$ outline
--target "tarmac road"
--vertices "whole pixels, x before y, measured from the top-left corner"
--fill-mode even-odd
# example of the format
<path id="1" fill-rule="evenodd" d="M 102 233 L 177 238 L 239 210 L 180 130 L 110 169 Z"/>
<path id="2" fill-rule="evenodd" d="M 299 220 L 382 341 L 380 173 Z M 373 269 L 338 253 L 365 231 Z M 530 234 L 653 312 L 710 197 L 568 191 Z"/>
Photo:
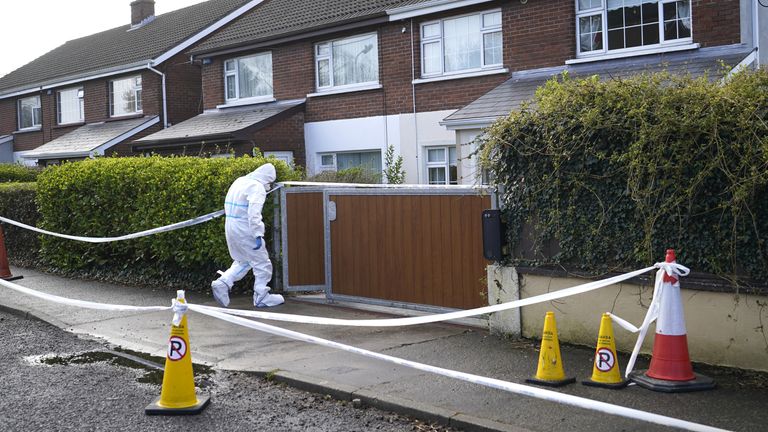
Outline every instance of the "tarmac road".
<path id="1" fill-rule="evenodd" d="M 339 402 L 324 396 L 301 391 L 245 373 L 213 371 L 196 375 L 203 392 L 211 393 L 212 403 L 198 416 L 169 417 L 144 415 L 144 407 L 161 393 L 158 383 L 145 383 L 139 381 L 158 381 L 159 374 L 131 362 L 131 367 L 115 364 L 114 359 L 122 359 L 103 354 L 110 348 L 99 342 L 83 339 L 42 322 L 0 312 L 0 431 L 156 431 L 182 430 L 197 431 L 445 431 L 456 430 L 421 423 L 405 417 L 366 407 L 355 408 L 350 402 Z"/>

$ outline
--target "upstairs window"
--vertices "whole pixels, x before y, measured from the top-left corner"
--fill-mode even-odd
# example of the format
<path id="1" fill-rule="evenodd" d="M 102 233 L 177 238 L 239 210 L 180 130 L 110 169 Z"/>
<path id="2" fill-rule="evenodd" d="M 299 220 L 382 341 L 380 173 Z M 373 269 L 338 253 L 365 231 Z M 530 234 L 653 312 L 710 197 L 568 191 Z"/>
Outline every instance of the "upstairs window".
<path id="1" fill-rule="evenodd" d="M 83 88 L 73 88 L 57 92 L 57 114 L 58 124 L 64 124 L 79 123 L 84 121 L 84 93 Z"/>
<path id="2" fill-rule="evenodd" d="M 224 69 L 225 79 L 225 89 L 226 101 L 229 102 L 240 100 L 253 100 L 258 98 L 269 99 L 273 99 L 273 83 L 272 56 L 271 52 L 267 52 L 254 55 L 225 61 Z"/>
<path id="3" fill-rule="evenodd" d="M 503 65 L 502 36 L 502 11 L 490 11 L 482 13 L 447 19 L 421 24 L 422 77 L 426 77 L 446 74 L 471 72 L 491 68 L 498 68 Z"/>
<path id="4" fill-rule="evenodd" d="M 40 128 L 42 124 L 41 117 L 41 101 L 40 96 L 33 96 L 18 100 L 18 129 L 20 130 Z"/>
<path id="5" fill-rule="evenodd" d="M 142 113 L 142 80 L 141 76 L 134 76 L 132 77 L 110 81 L 110 117 L 116 117 Z"/>
<path id="6" fill-rule="evenodd" d="M 692 39 L 691 0 L 576 0 L 577 14 L 577 39 L 578 55 L 594 55 L 664 46 L 671 44 L 690 43 Z"/>
<path id="7" fill-rule="evenodd" d="M 378 84 L 379 75 L 377 33 L 352 37 L 316 44 L 315 49 L 316 86 L 319 91 L 337 88 L 360 86 L 371 84 Z"/>

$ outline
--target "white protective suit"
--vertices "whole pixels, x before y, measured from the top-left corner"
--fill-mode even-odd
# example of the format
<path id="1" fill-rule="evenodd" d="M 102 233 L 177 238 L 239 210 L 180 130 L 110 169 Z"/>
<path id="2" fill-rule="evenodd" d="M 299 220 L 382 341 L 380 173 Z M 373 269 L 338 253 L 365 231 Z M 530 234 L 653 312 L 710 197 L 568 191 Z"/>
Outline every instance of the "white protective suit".
<path id="1" fill-rule="evenodd" d="M 276 294 L 269 294 L 270 289 L 268 285 L 272 276 L 272 267 L 266 245 L 263 239 L 265 228 L 262 218 L 262 209 L 266 199 L 266 187 L 276 179 L 276 172 L 274 166 L 268 163 L 261 166 L 253 172 L 234 181 L 230 187 L 225 200 L 225 211 L 226 215 L 225 232 L 229 252 L 234 262 L 228 270 L 220 273 L 221 277 L 211 283 L 214 299 L 225 308 L 229 303 L 229 293 L 234 283 L 241 280 L 251 268 L 255 276 L 254 291 L 254 307 L 276 306 L 285 302 L 283 296 Z"/>

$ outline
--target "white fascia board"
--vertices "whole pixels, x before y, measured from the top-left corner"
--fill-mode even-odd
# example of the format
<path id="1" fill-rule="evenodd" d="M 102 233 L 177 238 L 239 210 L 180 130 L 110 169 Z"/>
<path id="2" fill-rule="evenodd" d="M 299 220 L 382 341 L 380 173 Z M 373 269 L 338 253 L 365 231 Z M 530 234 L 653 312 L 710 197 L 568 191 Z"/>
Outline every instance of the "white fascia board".
<path id="1" fill-rule="evenodd" d="M 154 116 L 154 117 L 138 126 L 120 135 L 88 152 L 88 155 L 95 154 L 104 155 L 105 151 L 113 146 L 118 144 L 127 139 L 161 122 L 159 116 Z"/>
<path id="2" fill-rule="evenodd" d="M 228 24 L 253 8 L 260 4 L 265 0 L 253 0 L 233 11 L 221 19 L 186 40 L 158 57 L 152 62 L 152 66 L 156 66 L 183 51 Z"/>
<path id="3" fill-rule="evenodd" d="M 475 118 L 463 120 L 455 120 L 441 121 L 439 124 L 449 130 L 483 129 L 488 127 L 497 121 L 500 117 L 485 117 L 483 118 Z"/>
<path id="4" fill-rule="evenodd" d="M 428 2 L 414 5 L 391 9 L 386 11 L 390 21 L 394 21 L 446 11 L 468 6 L 490 2 L 491 0 L 436 0 Z"/>
<path id="5" fill-rule="evenodd" d="M 10 93 L 4 94 L 0 94 L 0 99 L 4 99 L 44 90 L 76 84 L 95 79 L 118 75 L 145 69 L 148 67 L 149 61 L 142 61 L 137 64 L 135 63 L 124 68 L 107 71 L 90 75 L 74 76 L 62 77 L 60 81 L 55 81 L 48 84 L 34 86 Z"/>

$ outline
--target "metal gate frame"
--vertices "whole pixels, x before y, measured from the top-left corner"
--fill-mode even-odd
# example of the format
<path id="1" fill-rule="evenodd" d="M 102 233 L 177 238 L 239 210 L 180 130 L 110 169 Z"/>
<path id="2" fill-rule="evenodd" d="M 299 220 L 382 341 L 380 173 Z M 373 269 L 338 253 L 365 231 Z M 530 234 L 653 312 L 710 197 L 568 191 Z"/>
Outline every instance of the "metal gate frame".
<path id="1" fill-rule="evenodd" d="M 287 199 L 287 194 L 292 193 L 319 193 L 324 192 L 326 186 L 303 186 L 292 188 L 282 188 L 280 192 L 280 212 L 282 257 L 283 291 L 290 292 L 323 291 L 327 293 L 329 289 L 327 274 L 325 280 L 325 284 L 321 285 L 291 285 L 289 277 L 288 248 L 288 222 Z M 326 205 L 324 201 L 322 218 L 327 219 L 327 214 Z M 325 194 L 322 199 L 326 201 Z"/>

